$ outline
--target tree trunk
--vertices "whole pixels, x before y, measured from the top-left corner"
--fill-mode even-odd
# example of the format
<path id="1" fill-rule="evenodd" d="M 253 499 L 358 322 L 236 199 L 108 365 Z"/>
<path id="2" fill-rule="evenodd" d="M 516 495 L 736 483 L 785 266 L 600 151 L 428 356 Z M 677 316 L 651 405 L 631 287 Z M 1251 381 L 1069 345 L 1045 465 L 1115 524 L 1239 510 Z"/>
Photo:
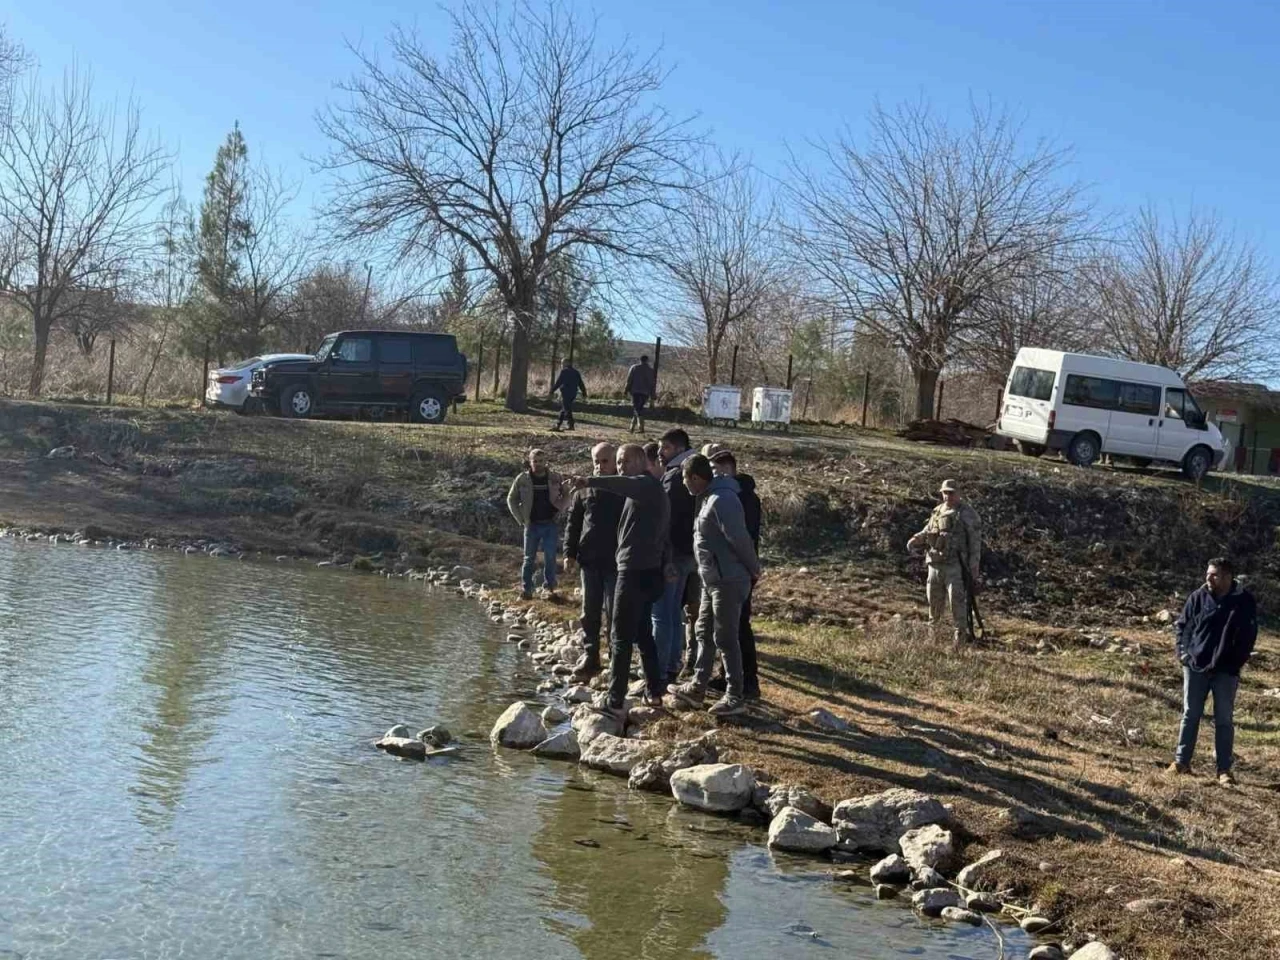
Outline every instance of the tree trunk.
<path id="1" fill-rule="evenodd" d="M 530 360 L 530 333 L 534 311 L 531 303 L 513 307 L 514 317 L 511 350 L 509 382 L 507 388 L 505 402 L 506 409 L 522 413 L 527 411 L 527 391 Z"/>
<path id="2" fill-rule="evenodd" d="M 913 378 L 916 388 L 916 400 L 915 419 L 931 419 L 934 415 L 934 402 L 935 392 L 940 373 L 939 369 L 918 366 L 912 365 L 912 372 Z"/>
<path id="3" fill-rule="evenodd" d="M 717 377 L 719 356 L 722 341 L 717 339 L 713 341 L 708 352 L 708 385 L 714 385 L 718 383 Z"/>
<path id="4" fill-rule="evenodd" d="M 51 325 L 50 321 L 37 318 L 34 322 L 34 353 L 29 386 L 29 396 L 34 399 L 41 396 L 48 343 Z"/>

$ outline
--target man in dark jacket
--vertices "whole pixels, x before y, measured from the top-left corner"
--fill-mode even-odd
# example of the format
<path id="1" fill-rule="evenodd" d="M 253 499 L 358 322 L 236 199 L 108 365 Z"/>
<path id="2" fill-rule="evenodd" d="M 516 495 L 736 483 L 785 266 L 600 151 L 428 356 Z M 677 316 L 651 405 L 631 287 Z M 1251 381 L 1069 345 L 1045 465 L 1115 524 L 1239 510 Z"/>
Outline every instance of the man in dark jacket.
<path id="1" fill-rule="evenodd" d="M 559 390 L 561 399 L 561 407 L 556 425 L 553 429 L 559 431 L 566 420 L 570 431 L 575 429 L 573 406 L 580 392 L 585 399 L 588 395 L 585 382 L 580 374 L 567 358 L 563 361 L 560 373 L 550 391 L 553 395 Z"/>
<path id="2" fill-rule="evenodd" d="M 753 476 L 738 473 L 736 459 L 731 451 L 723 450 L 713 454 L 711 462 L 716 474 L 736 479 L 739 486 L 739 499 L 743 509 L 745 524 L 755 550 L 759 554 L 762 508 Z M 748 700 L 760 700 L 760 693 L 755 638 L 751 623 L 751 600 L 754 584 L 743 605 L 739 629 L 739 636 L 744 676 L 744 697 Z M 722 677 L 712 681 L 713 690 L 725 682 Z"/>
<path id="3" fill-rule="evenodd" d="M 617 530 L 617 578 L 614 596 L 612 635 L 613 641 L 609 690 L 594 704 L 598 710 L 616 717 L 624 712 L 633 646 L 639 647 L 646 689 L 641 702 L 647 706 L 660 706 L 666 688 L 652 634 L 652 605 L 663 593 L 665 567 L 669 561 L 668 522 L 669 501 L 661 483 L 649 473 L 643 447 L 629 443 L 618 450 L 617 465 L 621 476 L 597 476 L 573 479 L 575 489 L 586 488 L 611 492 L 625 499 Z"/>
<path id="4" fill-rule="evenodd" d="M 644 418 L 645 407 L 656 390 L 656 373 L 650 365 L 648 355 L 642 355 L 639 362 L 629 368 L 623 392 L 632 398 L 633 414 L 629 432 L 645 433 Z"/>
<path id="5" fill-rule="evenodd" d="M 616 564 L 617 532 L 624 502 L 621 497 L 607 491 L 586 489 L 575 493 L 565 534 L 564 567 L 567 575 L 575 564 L 579 567 L 582 598 L 581 625 L 583 630 L 585 653 L 575 665 L 572 680 L 584 684 L 601 671 L 600 640 L 602 625 L 606 617 L 612 623 L 613 597 L 617 576 Z M 593 476 L 611 476 L 616 474 L 616 448 L 609 443 L 599 443 L 592 450 Z"/>
<path id="6" fill-rule="evenodd" d="M 1168 771 L 1178 774 L 1188 774 L 1205 705 L 1210 692 L 1214 698 L 1215 752 L 1219 783 L 1227 786 L 1235 783 L 1232 767 L 1234 735 L 1233 713 L 1240 672 L 1253 651 L 1257 633 L 1256 605 L 1253 596 L 1235 581 L 1233 565 L 1227 558 L 1219 557 L 1209 561 L 1205 583 L 1190 595 L 1175 625 L 1177 656 L 1184 669 L 1184 709 L 1174 761 Z"/>
<path id="7" fill-rule="evenodd" d="M 683 481 L 682 464 L 693 455 L 688 434 L 682 429 L 676 428 L 667 431 L 660 440 L 660 456 L 664 469 L 662 483 L 669 500 L 671 567 L 668 571 L 663 595 L 653 609 L 653 631 L 661 665 L 668 683 L 674 683 L 682 668 L 685 637 L 683 603 L 689 577 L 696 576 L 697 564 L 694 556 L 693 539 L 695 504 Z"/>

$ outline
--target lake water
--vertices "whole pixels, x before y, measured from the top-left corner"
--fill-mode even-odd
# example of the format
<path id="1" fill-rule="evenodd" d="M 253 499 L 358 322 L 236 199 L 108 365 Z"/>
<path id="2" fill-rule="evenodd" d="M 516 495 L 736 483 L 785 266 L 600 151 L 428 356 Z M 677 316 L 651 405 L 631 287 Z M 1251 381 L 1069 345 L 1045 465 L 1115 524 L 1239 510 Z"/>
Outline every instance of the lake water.
<path id="1" fill-rule="evenodd" d="M 991 931 L 944 927 L 829 879 L 830 863 L 770 856 L 761 832 L 679 809 L 662 798 L 629 792 L 622 781 L 488 747 L 487 730 L 508 702 L 530 694 L 539 678 L 475 605 L 413 583 L 285 564 L 260 564 L 158 553 L 104 551 L 0 539 L 0 958 L 97 958 L 601 958 L 991 958 L 997 952 Z M 463 740 L 462 757 L 419 763 L 398 761 L 373 749 L 370 740 L 400 720 L 416 727 L 442 722 Z"/>

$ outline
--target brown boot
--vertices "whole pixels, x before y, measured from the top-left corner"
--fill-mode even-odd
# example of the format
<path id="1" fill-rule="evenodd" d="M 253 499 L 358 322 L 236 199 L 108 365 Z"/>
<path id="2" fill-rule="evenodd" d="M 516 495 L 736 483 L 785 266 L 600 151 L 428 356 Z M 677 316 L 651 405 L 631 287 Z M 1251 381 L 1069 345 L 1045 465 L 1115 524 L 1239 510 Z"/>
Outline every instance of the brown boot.
<path id="1" fill-rule="evenodd" d="M 1175 761 L 1166 768 L 1167 773 L 1175 775 L 1188 775 L 1192 772 L 1189 765 L 1179 763 Z"/>

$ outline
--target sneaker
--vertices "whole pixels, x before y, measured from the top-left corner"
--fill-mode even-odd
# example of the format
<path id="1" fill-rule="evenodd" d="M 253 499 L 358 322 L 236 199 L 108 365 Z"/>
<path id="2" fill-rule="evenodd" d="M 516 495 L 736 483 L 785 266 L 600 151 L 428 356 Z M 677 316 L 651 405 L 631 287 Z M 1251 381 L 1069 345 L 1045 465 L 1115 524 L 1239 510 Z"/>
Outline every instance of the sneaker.
<path id="1" fill-rule="evenodd" d="M 596 695 L 589 704 L 589 708 L 596 713 L 625 722 L 626 705 L 613 700 L 607 690 Z"/>
<path id="2" fill-rule="evenodd" d="M 1179 763 L 1175 761 L 1166 768 L 1167 773 L 1175 775 L 1189 775 L 1191 771 L 1190 765 Z"/>
<path id="3" fill-rule="evenodd" d="M 744 699 L 727 694 L 708 708 L 707 713 L 717 717 L 726 717 L 740 715 L 746 711 L 746 705 Z"/>
<path id="4" fill-rule="evenodd" d="M 1237 785 L 1237 781 L 1234 775 L 1231 771 L 1223 771 L 1218 773 L 1218 783 L 1223 786 L 1233 786 Z"/>
<path id="5" fill-rule="evenodd" d="M 704 703 L 706 692 L 702 686 L 694 681 L 690 681 L 671 688 L 668 692 L 674 703 L 678 706 L 689 709 L 701 709 Z"/>

